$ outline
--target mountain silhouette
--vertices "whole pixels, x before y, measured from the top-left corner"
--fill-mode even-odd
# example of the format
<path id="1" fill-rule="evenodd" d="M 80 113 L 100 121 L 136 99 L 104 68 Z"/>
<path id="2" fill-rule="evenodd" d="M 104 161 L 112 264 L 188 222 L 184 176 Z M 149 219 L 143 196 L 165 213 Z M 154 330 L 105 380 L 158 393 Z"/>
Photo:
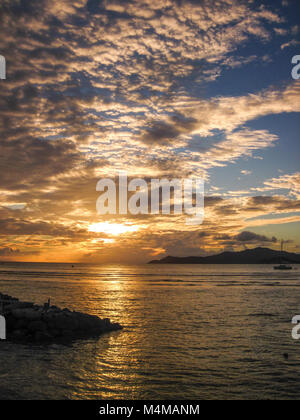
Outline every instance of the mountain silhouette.
<path id="1" fill-rule="evenodd" d="M 224 252 L 220 254 L 204 257 L 175 257 L 169 256 L 159 260 L 150 261 L 149 264 L 279 264 L 283 263 L 296 264 L 300 264 L 300 254 L 276 251 L 268 248 L 258 247 L 260 248 L 250 249 L 238 252 Z"/>

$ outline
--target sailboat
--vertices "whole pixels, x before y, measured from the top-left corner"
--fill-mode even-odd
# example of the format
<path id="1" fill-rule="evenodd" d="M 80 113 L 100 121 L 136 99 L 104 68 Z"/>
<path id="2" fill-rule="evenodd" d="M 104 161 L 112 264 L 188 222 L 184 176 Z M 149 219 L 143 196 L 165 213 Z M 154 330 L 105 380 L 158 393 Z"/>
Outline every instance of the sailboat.
<path id="1" fill-rule="evenodd" d="M 292 270 L 293 268 L 292 266 L 283 264 L 284 263 L 282 263 L 278 266 L 275 266 L 274 269 L 277 270 Z M 282 262 L 282 258 L 284 242 L 282 239 L 281 244 L 281 262 Z"/>

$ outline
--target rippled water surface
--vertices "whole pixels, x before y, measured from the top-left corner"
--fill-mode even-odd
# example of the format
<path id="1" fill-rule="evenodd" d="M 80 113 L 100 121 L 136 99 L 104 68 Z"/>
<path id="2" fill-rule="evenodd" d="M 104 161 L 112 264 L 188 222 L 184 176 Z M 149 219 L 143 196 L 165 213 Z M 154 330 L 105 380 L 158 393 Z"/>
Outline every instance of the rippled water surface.
<path id="1" fill-rule="evenodd" d="M 264 398 L 269 399 L 300 398 L 300 341 L 291 340 L 292 317 L 300 314 L 300 267 L 290 272 L 275 272 L 271 266 L 210 266 L 180 265 L 124 267 L 120 266 L 95 266 L 51 264 L 6 264 L 0 266 L 0 292 L 9 294 L 24 300 L 44 303 L 50 297 L 55 305 L 110 318 L 125 326 L 123 331 L 102 336 L 99 340 L 80 341 L 70 346 L 55 345 L 49 346 L 26 346 L 0 342 L 0 399 L 201 399 Z M 284 352 L 289 354 L 288 361 L 283 358 Z"/>

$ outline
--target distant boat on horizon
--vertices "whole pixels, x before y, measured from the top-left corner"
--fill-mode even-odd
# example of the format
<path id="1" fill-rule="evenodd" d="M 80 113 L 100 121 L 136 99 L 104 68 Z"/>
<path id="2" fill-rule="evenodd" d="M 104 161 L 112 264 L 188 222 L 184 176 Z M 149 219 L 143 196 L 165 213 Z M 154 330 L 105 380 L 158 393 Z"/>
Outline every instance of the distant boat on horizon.
<path id="1" fill-rule="evenodd" d="M 274 266 L 274 269 L 277 270 L 292 270 L 293 268 L 292 266 L 281 263 L 279 266 Z M 283 253 L 284 241 L 282 239 L 281 244 L 281 256 Z"/>
<path id="2" fill-rule="evenodd" d="M 289 266 L 282 264 L 278 266 L 275 266 L 274 269 L 277 270 L 291 270 L 294 268 L 291 266 Z"/>

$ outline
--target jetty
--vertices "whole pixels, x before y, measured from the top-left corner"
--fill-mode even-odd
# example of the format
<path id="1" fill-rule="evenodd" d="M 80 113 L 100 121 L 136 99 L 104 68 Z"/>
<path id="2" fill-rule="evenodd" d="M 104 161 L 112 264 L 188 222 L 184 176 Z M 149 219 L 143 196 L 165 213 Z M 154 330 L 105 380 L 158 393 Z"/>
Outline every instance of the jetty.
<path id="1" fill-rule="evenodd" d="M 105 333 L 121 330 L 122 326 L 117 323 L 113 323 L 108 319 L 100 319 L 99 317 L 66 309 L 61 309 L 56 306 L 51 306 L 50 299 L 42 306 L 36 305 L 30 302 L 22 302 L 17 299 L 7 295 L 0 293 L 0 313 L 4 318 L 6 322 L 6 337 L 8 341 L 27 343 L 45 343 L 68 342 L 80 339 L 85 339 L 97 337 Z"/>

